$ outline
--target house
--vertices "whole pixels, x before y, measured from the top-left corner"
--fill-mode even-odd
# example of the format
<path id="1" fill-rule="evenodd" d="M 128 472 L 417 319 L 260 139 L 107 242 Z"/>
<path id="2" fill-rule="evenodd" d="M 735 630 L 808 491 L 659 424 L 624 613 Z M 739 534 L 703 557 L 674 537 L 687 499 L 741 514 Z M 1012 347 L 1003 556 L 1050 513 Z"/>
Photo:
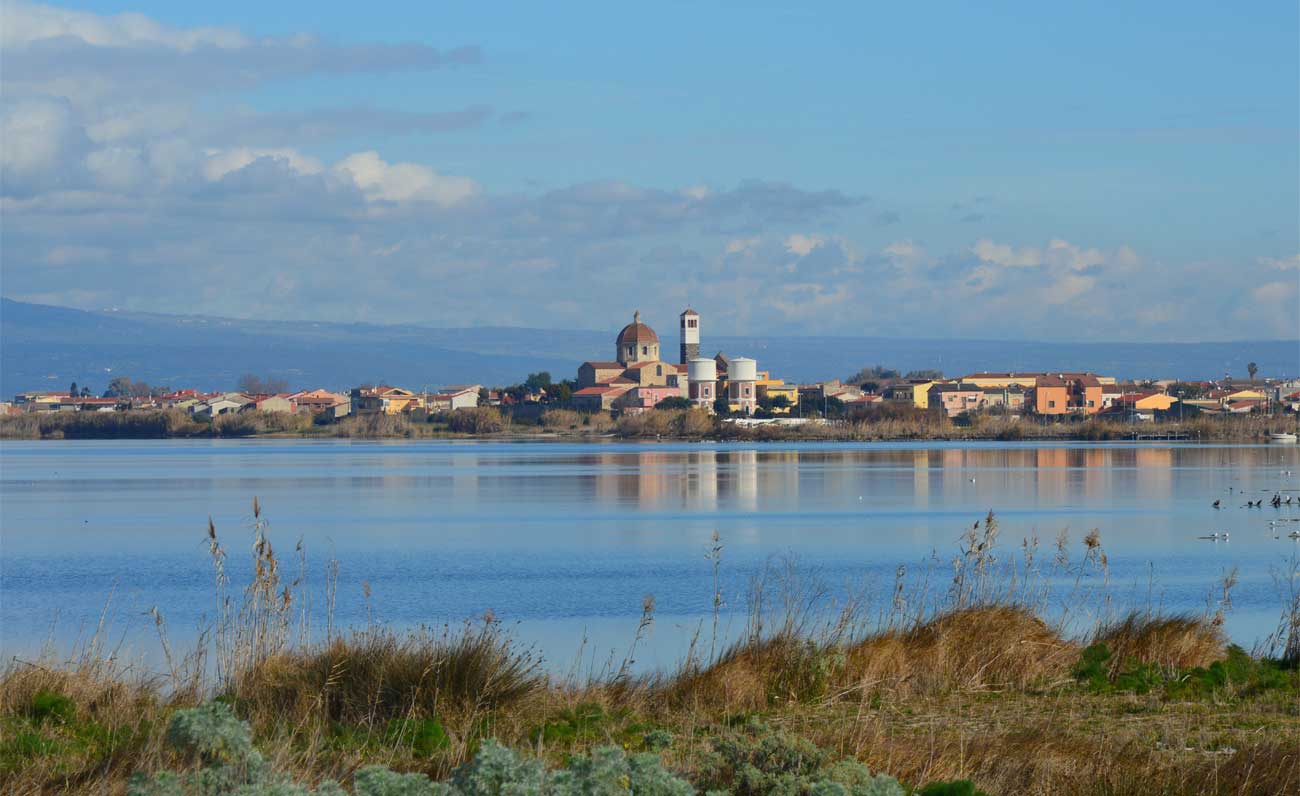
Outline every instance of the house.
<path id="1" fill-rule="evenodd" d="M 1230 400 L 1224 404 L 1225 411 L 1232 414 L 1245 414 L 1253 412 L 1261 412 L 1266 410 L 1267 406 L 1267 401 L 1263 399 L 1240 399 L 1236 400 Z"/>
<path id="2" fill-rule="evenodd" d="M 424 400 L 424 406 L 427 411 L 434 412 L 444 412 L 464 408 L 473 408 L 479 405 L 479 392 L 481 388 L 477 385 L 461 385 L 453 388 L 445 388 L 436 394 L 426 396 Z"/>
<path id="3" fill-rule="evenodd" d="M 1044 415 L 1064 415 L 1070 411 L 1069 403 L 1070 391 L 1068 383 L 1060 377 L 1047 375 L 1036 377 L 1031 392 L 1031 396 L 1027 401 L 1035 414 Z"/>
<path id="4" fill-rule="evenodd" d="M 321 389 L 305 391 L 300 391 L 287 396 L 296 405 L 296 411 L 314 414 L 318 414 L 338 404 L 348 400 L 347 396 Z"/>
<path id="5" fill-rule="evenodd" d="M 1036 414 L 1048 416 L 1071 414 L 1093 415 L 1103 409 L 1103 386 L 1101 378 L 1089 373 L 1038 374 L 1035 378 L 1035 383 L 1026 399 L 1026 404 Z"/>
<path id="6" fill-rule="evenodd" d="M 969 383 L 962 383 L 946 382 L 934 384 L 928 389 L 928 408 L 940 408 L 951 418 L 966 412 L 979 411 L 984 395 L 984 391 L 980 386 Z"/>
<path id="7" fill-rule="evenodd" d="M 1101 411 L 1103 402 L 1102 385 L 1098 377 L 1092 374 L 1071 374 L 1068 378 L 1071 396 L 1071 401 L 1074 409 L 1088 415 L 1095 414 Z"/>
<path id="8" fill-rule="evenodd" d="M 117 411 L 120 407 L 124 405 L 121 399 L 115 398 L 93 398 L 88 397 L 84 398 L 69 399 L 71 404 L 75 406 L 78 411 L 107 412 Z"/>
<path id="9" fill-rule="evenodd" d="M 222 415 L 237 413 L 253 403 L 252 399 L 237 393 L 229 393 L 216 398 L 209 399 L 196 405 L 192 413 L 197 417 L 212 418 Z"/>
<path id="10" fill-rule="evenodd" d="M 783 399 L 784 406 L 775 406 L 770 410 L 774 413 L 781 414 L 790 413 L 799 404 L 799 385 L 788 384 L 781 379 L 773 379 L 768 371 L 760 371 L 755 385 L 756 393 L 760 403 L 769 403 L 774 401 L 781 403 L 778 398 Z"/>
<path id="11" fill-rule="evenodd" d="M 929 389 L 939 382 L 934 380 L 912 379 L 905 382 L 896 383 L 886 388 L 882 393 L 884 400 L 902 403 L 908 403 L 917 408 L 925 409 L 929 408 Z"/>
<path id="12" fill-rule="evenodd" d="M 1169 411 L 1174 404 L 1178 403 L 1178 398 L 1160 393 L 1147 392 L 1145 393 L 1131 393 L 1123 395 L 1116 404 L 1123 408 L 1140 412 Z"/>
<path id="13" fill-rule="evenodd" d="M 654 408 L 660 402 L 668 398 L 683 397 L 681 388 L 676 386 L 637 385 L 611 400 L 611 407 L 623 413 L 634 414 Z"/>
<path id="14" fill-rule="evenodd" d="M 420 397 L 410 391 L 401 388 L 384 385 L 353 388 L 351 392 L 351 411 L 357 415 L 374 414 L 383 414 L 392 415 L 401 414 L 419 405 Z"/>
<path id="15" fill-rule="evenodd" d="M 609 384 L 584 387 L 573 393 L 571 400 L 572 404 L 577 408 L 596 411 L 602 410 L 607 411 L 612 409 L 616 400 L 634 388 L 635 384 L 628 383 L 624 384 Z"/>
<path id="16" fill-rule="evenodd" d="M 281 395 L 267 395 L 254 397 L 248 409 L 261 412 L 274 412 L 293 413 L 296 409 L 296 404 L 288 397 L 289 393 Z"/>
<path id="17" fill-rule="evenodd" d="M 1022 412 L 1025 403 L 1026 389 L 1018 384 L 1010 384 L 1002 387 L 981 387 L 982 395 L 980 404 L 982 409 L 1000 409 L 1010 412 Z"/>

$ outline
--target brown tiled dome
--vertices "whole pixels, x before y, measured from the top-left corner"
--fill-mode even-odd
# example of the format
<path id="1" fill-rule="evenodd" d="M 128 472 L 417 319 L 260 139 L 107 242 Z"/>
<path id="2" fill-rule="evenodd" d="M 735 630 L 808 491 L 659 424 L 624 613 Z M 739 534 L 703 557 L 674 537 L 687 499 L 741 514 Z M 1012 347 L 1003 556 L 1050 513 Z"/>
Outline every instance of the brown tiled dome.
<path id="1" fill-rule="evenodd" d="M 623 328 L 617 338 L 617 346 L 636 344 L 658 344 L 660 341 L 655 331 L 647 325 L 640 323 L 639 318 L 639 311 L 634 316 L 634 321 Z"/>

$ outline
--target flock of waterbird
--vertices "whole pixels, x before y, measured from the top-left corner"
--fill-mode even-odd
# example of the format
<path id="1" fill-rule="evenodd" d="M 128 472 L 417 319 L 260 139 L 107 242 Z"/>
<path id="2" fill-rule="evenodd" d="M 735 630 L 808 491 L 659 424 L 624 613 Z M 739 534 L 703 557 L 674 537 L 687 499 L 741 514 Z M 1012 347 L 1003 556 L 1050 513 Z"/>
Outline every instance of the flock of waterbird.
<path id="1" fill-rule="evenodd" d="M 1295 506 L 1300 509 L 1300 495 L 1282 494 L 1299 491 L 1292 489 L 1278 489 L 1273 491 L 1272 499 L 1265 497 L 1253 498 L 1247 497 L 1246 502 L 1239 508 L 1250 509 L 1261 509 L 1267 504 L 1278 511 Z M 1269 520 L 1269 528 L 1275 540 L 1283 537 L 1282 524 L 1287 522 L 1300 523 L 1300 517 L 1282 517 Z M 1231 537 L 1228 531 L 1222 531 L 1198 537 L 1205 540 L 1226 541 Z M 1285 534 L 1286 539 L 1300 540 L 1300 530 L 1293 530 Z M 1219 510 L 1224 509 L 1223 498 L 1213 500 L 1212 508 Z M 1227 490 L 1231 494 L 1246 496 L 1247 492 L 1231 486 Z M 1289 470 L 1284 470 L 1280 473 L 1283 478 L 1290 478 L 1293 472 Z M 1266 496 L 1268 490 L 1262 490 Z"/>

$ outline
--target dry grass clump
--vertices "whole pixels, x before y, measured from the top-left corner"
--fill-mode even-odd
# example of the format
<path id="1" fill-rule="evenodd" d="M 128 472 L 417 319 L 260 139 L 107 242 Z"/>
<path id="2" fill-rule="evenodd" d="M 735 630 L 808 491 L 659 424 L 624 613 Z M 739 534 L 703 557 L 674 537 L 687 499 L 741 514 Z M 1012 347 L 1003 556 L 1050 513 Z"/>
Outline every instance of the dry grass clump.
<path id="1" fill-rule="evenodd" d="M 687 668 L 670 681 L 664 689 L 665 698 L 673 705 L 701 707 L 726 712 L 763 710 L 782 703 L 810 702 L 825 695 L 829 676 L 837 663 L 836 651 L 824 648 L 812 641 L 789 633 L 779 633 L 769 638 L 749 638 L 736 643 L 724 651 L 713 664 L 702 668 Z"/>
<path id="2" fill-rule="evenodd" d="M 1216 661 L 1223 659 L 1226 653 L 1226 641 L 1220 628 L 1213 620 L 1189 615 L 1160 616 L 1144 612 L 1132 612 L 1117 622 L 1103 626 L 1094 636 L 1094 643 L 1105 644 L 1112 654 L 1111 661 L 1112 670 L 1131 660 L 1168 669 L 1187 669 L 1207 666 Z"/>
<path id="3" fill-rule="evenodd" d="M 438 636 L 418 632 L 403 637 L 381 628 L 363 631 L 320 648 L 293 649 L 271 657 L 235 677 L 232 691 L 242 703 L 282 716 L 320 715 L 335 722 L 368 723 L 410 716 L 434 717 L 452 711 L 459 713 L 500 709 L 512 704 L 543 686 L 538 659 L 529 652 L 519 650 L 488 621 L 477 627 L 465 627 L 463 632 L 446 631 Z"/>
<path id="4" fill-rule="evenodd" d="M 1011 688 L 1024 689 L 1061 683 L 1078 657 L 1078 647 L 1063 638 L 1040 618 L 1024 608 L 1001 605 L 950 610 L 908 631 L 895 631 L 871 637 L 849 648 L 846 667 L 849 678 L 867 692 L 889 689 L 925 692 L 959 689 L 996 690 Z"/>

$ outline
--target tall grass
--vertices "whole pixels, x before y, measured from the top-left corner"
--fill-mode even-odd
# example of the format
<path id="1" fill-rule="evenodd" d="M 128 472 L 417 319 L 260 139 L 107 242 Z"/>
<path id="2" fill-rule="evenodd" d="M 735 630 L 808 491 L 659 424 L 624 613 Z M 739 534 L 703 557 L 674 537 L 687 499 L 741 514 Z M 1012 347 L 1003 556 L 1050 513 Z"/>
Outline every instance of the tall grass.
<path id="1" fill-rule="evenodd" d="M 177 657 L 163 634 L 167 672 L 148 671 L 112 648 L 105 620 L 71 658 L 10 662 L 0 676 L 0 792 L 17 793 L 119 792 L 131 770 L 155 770 L 171 762 L 160 738 L 170 710 L 218 695 L 252 724 L 274 764 L 310 782 L 326 777 L 345 780 L 361 765 L 376 762 L 441 776 L 493 737 L 557 760 L 600 743 L 636 744 L 649 728 L 667 728 L 682 739 L 668 761 L 707 783 L 710 741 L 741 717 L 760 715 L 775 726 L 910 782 L 970 777 L 989 793 L 1272 793 L 1300 785 L 1300 676 L 1293 664 L 1228 661 L 1257 685 L 1237 687 L 1218 663 L 1227 654 L 1214 616 L 1165 616 L 1150 610 L 1116 616 L 1108 596 L 1108 561 L 1096 531 L 1076 542 L 1060 537 L 1054 555 L 1043 555 L 1034 539 L 1009 548 L 992 513 L 968 527 L 951 561 L 933 560 L 917 574 L 901 568 L 893 583 L 834 590 L 795 561 L 773 561 L 740 596 L 722 594 L 723 543 L 715 534 L 707 552 L 713 567 L 712 612 L 679 668 L 668 672 L 634 675 L 637 651 L 654 625 L 655 601 L 648 595 L 623 663 L 565 677 L 551 676 L 534 650 L 521 646 L 490 616 L 461 625 L 401 632 L 376 623 L 340 632 L 332 619 L 338 562 L 325 565 L 324 632 L 312 629 L 306 553 L 300 543 L 286 560 L 274 546 L 260 505 L 254 502 L 247 555 L 250 576 L 243 588 L 233 588 L 228 569 L 245 556 L 229 552 L 210 521 L 206 536 L 213 567 L 214 618 L 193 649 Z M 1122 683 L 1128 661 L 1155 666 L 1172 689 L 1189 680 L 1211 684 L 1213 700 L 1197 702 L 1091 691 L 1076 678 L 1085 651 L 1100 643 L 1112 650 L 1110 680 Z M 732 599 L 745 605 L 745 630 L 730 643 L 719 636 L 720 612 Z M 1279 649 L 1296 649 L 1295 592 L 1284 612 Z"/>

